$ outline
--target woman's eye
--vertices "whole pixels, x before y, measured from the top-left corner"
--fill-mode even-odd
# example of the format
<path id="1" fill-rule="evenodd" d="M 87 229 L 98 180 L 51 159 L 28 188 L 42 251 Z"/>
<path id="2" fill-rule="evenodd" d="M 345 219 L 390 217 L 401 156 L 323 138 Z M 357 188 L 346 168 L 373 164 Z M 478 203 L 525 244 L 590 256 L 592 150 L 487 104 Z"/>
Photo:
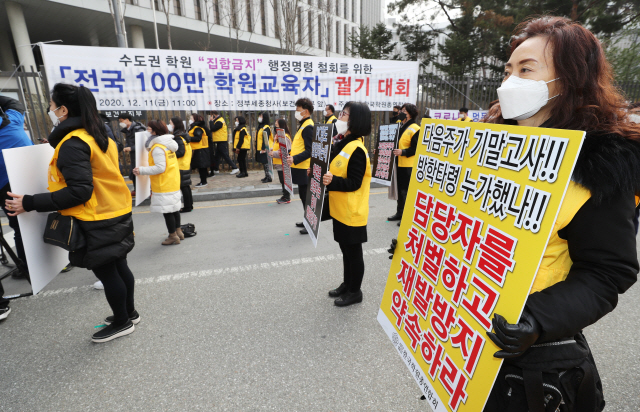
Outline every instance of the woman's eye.
<path id="1" fill-rule="evenodd" d="M 532 70 L 529 69 L 527 68 L 522 68 L 521 71 L 521 73 L 524 73 Z"/>

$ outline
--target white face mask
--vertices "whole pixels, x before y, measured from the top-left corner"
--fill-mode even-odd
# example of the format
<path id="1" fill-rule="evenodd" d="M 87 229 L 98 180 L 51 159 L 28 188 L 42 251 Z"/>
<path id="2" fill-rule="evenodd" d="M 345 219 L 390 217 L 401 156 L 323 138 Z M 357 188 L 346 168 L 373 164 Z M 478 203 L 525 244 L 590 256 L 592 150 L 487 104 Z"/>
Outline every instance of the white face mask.
<path id="1" fill-rule="evenodd" d="M 259 117 L 258 120 L 259 123 L 262 123 L 263 119 L 262 117 Z"/>
<path id="2" fill-rule="evenodd" d="M 169 132 L 172 133 L 174 130 L 174 126 L 173 124 L 169 124 L 167 127 Z"/>
<path id="3" fill-rule="evenodd" d="M 302 114 L 300 113 L 302 112 L 296 111 L 295 116 L 295 118 L 299 121 L 301 121 L 303 118 Z"/>
<path id="4" fill-rule="evenodd" d="M 335 126 L 337 130 L 338 134 L 344 134 L 348 129 L 348 123 L 342 120 L 338 120 L 335 122 Z"/>
<path id="5" fill-rule="evenodd" d="M 120 122 L 119 125 L 121 128 L 127 128 L 127 126 L 124 122 Z"/>
<path id="6" fill-rule="evenodd" d="M 323 114 L 326 118 L 328 116 L 328 112 L 325 110 L 323 110 Z"/>
<path id="7" fill-rule="evenodd" d="M 59 125 L 60 123 L 60 119 L 55 112 L 61 107 L 59 107 L 54 110 L 49 109 L 48 114 L 54 127 Z"/>
<path id="8" fill-rule="evenodd" d="M 236 128 L 237 127 L 239 126 L 239 122 L 237 120 L 235 123 Z"/>
<path id="9" fill-rule="evenodd" d="M 549 90 L 547 84 L 556 80 L 557 78 L 547 82 L 520 78 L 512 74 L 497 90 L 499 100 L 503 119 L 523 120 L 528 119 L 537 113 L 550 100 L 558 96 L 558 95 L 549 98 Z"/>

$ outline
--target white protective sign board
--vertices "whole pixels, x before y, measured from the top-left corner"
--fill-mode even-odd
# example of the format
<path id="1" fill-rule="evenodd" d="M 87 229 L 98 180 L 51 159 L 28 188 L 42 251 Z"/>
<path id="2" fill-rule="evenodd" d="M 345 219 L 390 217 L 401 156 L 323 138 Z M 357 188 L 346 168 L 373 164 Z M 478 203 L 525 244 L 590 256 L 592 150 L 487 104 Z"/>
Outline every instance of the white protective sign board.
<path id="1" fill-rule="evenodd" d="M 148 161 L 148 151 L 145 145 L 147 139 L 149 135 L 147 132 L 137 132 L 135 136 L 136 163 L 136 167 L 144 167 L 149 166 Z M 135 206 L 138 206 L 151 195 L 150 178 L 148 175 L 140 175 L 136 177 L 136 187 Z"/>
<path id="2" fill-rule="evenodd" d="M 308 97 L 319 110 L 329 103 L 340 108 L 348 101 L 360 101 L 366 103 L 372 111 L 391 111 L 393 106 L 417 102 L 419 62 L 291 55 L 236 53 L 148 49 L 73 46 L 40 44 L 49 85 L 67 83 L 89 88 L 95 95 L 99 110 L 294 110 L 297 98 Z"/>
<path id="3" fill-rule="evenodd" d="M 18 215 L 18 220 L 21 232 L 34 295 L 41 291 L 69 262 L 69 252 L 59 247 L 44 243 L 43 236 L 49 212 L 40 213 L 34 211 Z M 23 195 L 27 194 L 31 195 L 40 193 L 48 192 L 48 167 L 55 150 L 48 144 L 29 146 L 2 150 L 11 187 L 13 193 Z"/>

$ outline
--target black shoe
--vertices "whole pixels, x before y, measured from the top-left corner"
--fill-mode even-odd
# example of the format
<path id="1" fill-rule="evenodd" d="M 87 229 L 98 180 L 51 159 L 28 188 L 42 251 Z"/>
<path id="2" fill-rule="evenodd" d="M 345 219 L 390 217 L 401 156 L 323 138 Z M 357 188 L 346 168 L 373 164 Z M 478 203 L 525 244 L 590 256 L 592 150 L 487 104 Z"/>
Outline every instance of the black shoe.
<path id="1" fill-rule="evenodd" d="M 284 196 L 279 199 L 278 199 L 275 201 L 279 204 L 286 204 L 291 203 L 291 200 L 286 198 L 285 199 Z"/>
<path id="2" fill-rule="evenodd" d="M 300 230 L 300 234 L 308 234 L 308 232 L 306 228 L 304 228 Z"/>
<path id="3" fill-rule="evenodd" d="M 270 183 L 272 182 L 272 178 L 271 177 L 267 177 L 267 179 L 266 177 L 263 183 Z"/>
<path id="4" fill-rule="evenodd" d="M 110 325 L 104 328 L 92 336 L 92 341 L 96 343 L 102 343 L 110 341 L 115 339 L 132 333 L 136 329 L 132 322 L 129 319 L 124 325 L 118 326 Z"/>
<path id="5" fill-rule="evenodd" d="M 363 299 L 362 290 L 357 292 L 348 292 L 337 298 L 334 302 L 335 305 L 341 307 L 352 305 L 352 304 L 361 303 Z"/>
<path id="6" fill-rule="evenodd" d="M 207 177 L 214 177 L 214 172 L 209 172 L 207 175 Z"/>
<path id="7" fill-rule="evenodd" d="M 399 227 L 401 225 L 401 221 L 398 221 L 397 226 Z"/>
<path id="8" fill-rule="evenodd" d="M 304 222 L 299 222 L 295 223 L 295 226 L 300 228 L 304 228 L 305 227 L 303 223 Z"/>
<path id="9" fill-rule="evenodd" d="M 262 179 L 261 180 L 262 183 L 266 183 L 266 177 Z"/>
<path id="10" fill-rule="evenodd" d="M 396 214 L 387 218 L 388 221 L 400 221 L 402 219 L 402 215 Z"/>
<path id="11" fill-rule="evenodd" d="M 16 268 L 12 270 L 12 272 L 11 277 L 14 279 L 27 279 L 27 275 L 17 268 Z"/>
<path id="12" fill-rule="evenodd" d="M 187 213 L 192 212 L 193 209 L 187 209 L 181 208 L 179 212 L 182 213 Z"/>
<path id="13" fill-rule="evenodd" d="M 340 297 L 342 295 L 347 292 L 347 286 L 343 282 L 338 288 L 331 290 L 328 293 L 329 297 L 334 298 Z"/>
<path id="14" fill-rule="evenodd" d="M 139 323 L 141 319 L 139 314 L 136 310 L 129 316 L 129 320 L 135 325 Z M 112 324 L 114 320 L 114 316 L 108 316 L 104 321 L 105 324 L 108 325 Z"/>
<path id="15" fill-rule="evenodd" d="M 72 270 L 75 266 L 74 266 L 70 264 L 68 264 L 68 265 L 64 267 L 61 271 L 61 273 L 66 273 Z"/>

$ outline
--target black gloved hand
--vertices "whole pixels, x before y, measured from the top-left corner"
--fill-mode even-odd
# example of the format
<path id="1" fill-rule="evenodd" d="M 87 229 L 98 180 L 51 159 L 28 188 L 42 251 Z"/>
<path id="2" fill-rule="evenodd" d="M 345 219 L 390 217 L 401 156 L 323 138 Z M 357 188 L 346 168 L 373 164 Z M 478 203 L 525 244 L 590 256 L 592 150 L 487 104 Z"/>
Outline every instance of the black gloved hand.
<path id="1" fill-rule="evenodd" d="M 494 332 L 487 332 L 488 337 L 503 350 L 494 353 L 494 357 L 499 358 L 514 358 L 521 355 L 532 345 L 536 342 L 539 337 L 541 332 L 541 328 L 539 324 L 531 314 L 525 309 L 522 314 L 520 321 L 516 324 L 511 324 L 507 322 L 505 318 L 496 313 L 492 321 Z"/>
<path id="2" fill-rule="evenodd" d="M 396 247 L 397 243 L 397 239 L 393 238 L 390 247 L 388 250 L 388 253 L 390 253 L 389 259 L 393 259 L 393 257 Z"/>

